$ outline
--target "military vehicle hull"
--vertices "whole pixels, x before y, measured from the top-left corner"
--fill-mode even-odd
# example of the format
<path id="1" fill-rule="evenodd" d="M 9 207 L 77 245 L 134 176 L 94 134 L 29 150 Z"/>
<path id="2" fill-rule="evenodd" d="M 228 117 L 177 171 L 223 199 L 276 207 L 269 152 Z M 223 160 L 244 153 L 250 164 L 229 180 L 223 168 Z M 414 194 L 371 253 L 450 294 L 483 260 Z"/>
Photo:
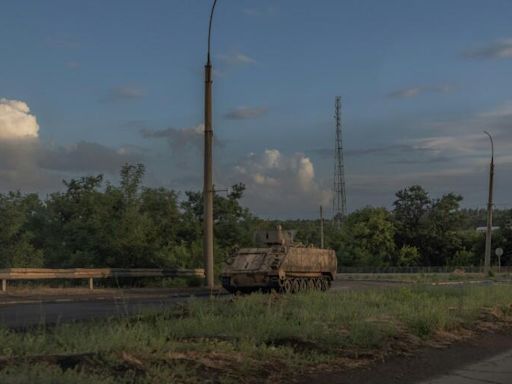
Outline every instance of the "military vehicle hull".
<path id="1" fill-rule="evenodd" d="M 331 250 L 308 247 L 297 245 L 273 245 L 265 248 L 247 248 L 237 251 L 225 264 L 220 277 L 223 287 L 230 292 L 250 292 L 259 290 L 266 291 L 274 290 L 285 293 L 294 293 L 309 290 L 327 290 L 335 277 L 337 266 L 335 251 Z"/>

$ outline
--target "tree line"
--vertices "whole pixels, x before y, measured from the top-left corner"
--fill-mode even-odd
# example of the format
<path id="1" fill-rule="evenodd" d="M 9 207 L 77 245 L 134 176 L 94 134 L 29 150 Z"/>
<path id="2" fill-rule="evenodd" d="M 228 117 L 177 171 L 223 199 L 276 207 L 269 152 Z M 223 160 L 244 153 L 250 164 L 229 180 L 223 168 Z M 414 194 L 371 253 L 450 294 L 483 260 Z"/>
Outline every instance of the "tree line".
<path id="1" fill-rule="evenodd" d="M 119 186 L 106 181 L 102 175 L 83 177 L 64 181 L 65 190 L 49 194 L 43 200 L 35 193 L 24 194 L 18 191 L 0 194 L 0 268 L 23 267 L 44 267 L 55 268 L 78 267 L 151 267 L 164 268 L 177 267 L 190 268 L 202 266 L 202 192 L 187 191 L 183 194 L 164 188 L 152 188 L 143 186 L 144 166 L 127 164 L 121 168 Z M 485 224 L 485 210 L 460 209 L 461 196 L 450 193 L 434 199 L 420 186 L 415 185 L 397 192 L 392 210 L 369 206 L 351 213 L 339 226 L 327 221 L 325 228 L 325 246 L 336 250 L 340 265 L 351 266 L 445 266 L 481 265 L 483 258 L 485 236 L 474 229 Z M 287 229 L 297 229 L 297 240 L 303 243 L 320 245 L 319 220 L 261 220 L 240 204 L 245 187 L 238 183 L 225 195 L 215 194 L 214 201 L 215 258 L 218 266 L 236 247 L 251 246 L 254 231 L 280 224 Z M 512 265 L 512 210 L 497 210 L 494 223 L 501 228 L 493 233 L 493 244 L 505 249 L 502 265 Z"/>
<path id="2" fill-rule="evenodd" d="M 396 192 L 392 210 L 368 206 L 349 214 L 339 227 L 330 222 L 325 231 L 325 246 L 336 250 L 340 265 L 353 266 L 389 267 L 394 266 L 481 266 L 483 261 L 485 242 L 485 233 L 475 229 L 486 225 L 487 210 L 478 209 L 460 209 L 462 196 L 452 193 L 446 194 L 438 198 L 432 198 L 425 189 L 417 184 Z M 494 250 L 498 247 L 504 248 L 505 253 L 501 259 L 501 265 L 512 265 L 512 210 L 494 210 L 494 223 L 499 229 L 493 231 L 492 238 L 493 251 L 491 257 L 496 265 Z M 301 220 L 286 224 L 299 228 L 298 238 L 306 242 L 319 243 L 318 224 Z"/>

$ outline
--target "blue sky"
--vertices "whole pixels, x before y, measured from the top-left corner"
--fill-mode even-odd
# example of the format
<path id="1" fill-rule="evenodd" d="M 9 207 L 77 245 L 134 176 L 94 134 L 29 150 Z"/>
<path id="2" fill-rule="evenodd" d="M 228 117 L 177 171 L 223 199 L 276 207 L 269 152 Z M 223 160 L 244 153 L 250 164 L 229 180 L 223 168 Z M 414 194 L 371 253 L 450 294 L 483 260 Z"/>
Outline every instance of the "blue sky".
<path id="1" fill-rule="evenodd" d="M 512 208 L 509 191 L 512 184 L 512 2 L 499 0 L 387 1 L 218 0 L 213 33 L 215 159 L 216 163 L 215 185 L 225 187 L 242 180 L 248 186 L 244 203 L 261 216 L 315 217 L 320 203 L 330 207 L 334 138 L 334 96 L 342 96 L 348 208 L 352 210 L 368 205 L 392 206 L 395 191 L 413 184 L 422 184 L 435 198 L 448 191 L 463 194 L 465 207 L 485 206 L 489 144 L 482 130 L 487 129 L 495 135 L 497 160 L 496 199 L 498 207 Z M 141 161 L 147 165 L 146 184 L 184 190 L 201 188 L 201 125 L 203 118 L 203 69 L 210 2 L 205 0 L 161 1 L 21 1 L 3 3 L 0 18 L 0 189 L 47 192 L 61 188 L 61 179 L 102 172 L 113 181 L 124 161 Z"/>

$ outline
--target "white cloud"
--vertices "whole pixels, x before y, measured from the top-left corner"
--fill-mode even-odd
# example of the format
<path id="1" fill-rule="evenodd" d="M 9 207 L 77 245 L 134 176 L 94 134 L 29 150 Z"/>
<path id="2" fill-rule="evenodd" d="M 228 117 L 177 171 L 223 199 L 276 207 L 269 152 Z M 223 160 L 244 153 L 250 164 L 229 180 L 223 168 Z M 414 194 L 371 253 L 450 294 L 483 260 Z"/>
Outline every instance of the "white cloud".
<path id="1" fill-rule="evenodd" d="M 419 184 L 423 186 L 435 196 L 450 192 L 460 193 L 464 198 L 464 206 L 475 207 L 486 201 L 489 163 L 491 154 L 491 145 L 483 130 L 488 130 L 494 136 L 495 160 L 495 196 L 497 202 L 510 204 L 510 191 L 512 187 L 512 155 L 512 103 L 508 101 L 494 107 L 464 118 L 437 122 L 423 131 L 430 131 L 430 135 L 420 138 L 403 139 L 387 147 L 391 152 L 371 151 L 375 155 L 381 158 L 371 158 L 363 165 L 359 162 L 354 162 L 353 166 L 348 169 L 355 173 L 348 176 L 347 188 L 351 207 L 358 207 L 368 204 L 382 204 L 390 207 L 396 191 L 413 184 Z M 390 168 L 386 159 L 390 156 L 395 159 Z"/>
<path id="2" fill-rule="evenodd" d="M 49 145 L 41 141 L 39 137 L 39 127 L 36 117 L 30 113 L 30 109 L 26 102 L 1 98 L 0 103 L 0 191 L 10 190 L 37 191 L 51 191 L 61 188 L 61 179 L 81 175 L 85 172 L 108 172 L 116 175 L 124 162 L 138 162 L 142 158 L 141 154 L 132 148 L 124 147 L 118 149 L 105 146 L 97 143 L 83 142 L 66 146 L 58 145 Z"/>
<path id="3" fill-rule="evenodd" d="M 105 171 L 114 174 L 118 173 L 123 164 L 140 162 L 141 158 L 140 152 L 133 148 L 123 147 L 117 149 L 108 147 L 101 144 L 89 142 L 81 141 L 78 143 L 66 146 L 59 146 L 54 148 L 41 146 L 38 156 L 38 166 L 44 169 L 54 170 L 68 172 L 89 172 L 87 171 L 101 172 Z"/>
<path id="4" fill-rule="evenodd" d="M 0 98 L 0 140 L 36 138 L 38 137 L 39 127 L 35 116 L 30 113 L 30 109 L 26 103 L 22 101 Z"/>
<path id="5" fill-rule="evenodd" d="M 296 153 L 292 155 L 286 155 L 275 149 L 266 149 L 262 154 L 250 154 L 233 168 L 232 173 L 225 182 L 243 182 L 247 186 L 245 203 L 256 212 L 265 216 L 276 217 L 285 215 L 298 217 L 308 212 L 316 212 L 321 204 L 325 206 L 330 204 L 331 194 L 330 189 L 324 189 L 315 178 L 314 166 L 310 158 L 301 153 Z"/>
<path id="6" fill-rule="evenodd" d="M 388 96 L 392 98 L 411 98 L 415 97 L 421 92 L 421 88 L 419 87 L 410 87 L 412 88 L 407 88 L 398 90 L 391 92 Z"/>
<path id="7" fill-rule="evenodd" d="M 298 179 L 303 191 L 309 191 L 315 186 L 314 181 L 314 168 L 312 163 L 310 159 L 306 157 L 304 157 L 299 160 Z"/>
<path id="8" fill-rule="evenodd" d="M 116 87 L 109 90 L 108 94 L 101 101 L 108 101 L 112 102 L 125 101 L 140 99 L 145 98 L 145 91 L 138 87 L 127 85 Z"/>
<path id="9" fill-rule="evenodd" d="M 479 116 L 484 118 L 488 118 L 488 117 L 492 118 L 495 117 L 500 118 L 505 117 L 512 118 L 512 101 L 506 101 L 506 102 L 489 111 L 481 113 Z"/>
<path id="10" fill-rule="evenodd" d="M 182 151 L 187 149 L 191 146 L 201 148 L 204 134 L 204 124 L 202 123 L 192 127 L 179 129 L 173 128 L 169 128 L 161 130 L 152 130 L 144 128 L 139 131 L 144 138 L 153 138 L 157 139 L 161 138 L 166 139 L 168 143 L 174 151 Z"/>
<path id="11" fill-rule="evenodd" d="M 484 59 L 501 59 L 512 58 L 512 38 L 504 38 L 481 46 L 477 48 L 467 50 L 462 55 L 467 58 Z"/>
<path id="12" fill-rule="evenodd" d="M 220 54 L 217 56 L 219 60 L 229 65 L 238 65 L 255 64 L 256 62 L 253 58 L 243 53 L 239 52 L 233 52 L 235 53 L 225 54 Z"/>
<path id="13" fill-rule="evenodd" d="M 507 101 L 489 110 L 476 114 L 465 119 L 442 122 L 437 122 L 433 126 L 437 135 L 408 141 L 415 149 L 424 149 L 436 151 L 454 157 L 472 155 L 476 161 L 478 157 L 487 157 L 489 150 L 489 142 L 487 136 L 482 132 L 485 130 L 489 131 L 493 136 L 497 153 L 507 153 L 512 151 L 512 101 Z"/>
<path id="14" fill-rule="evenodd" d="M 241 106 L 230 111 L 224 115 L 226 118 L 231 119 L 237 120 L 244 119 L 251 119 L 259 117 L 263 115 L 267 112 L 267 109 L 262 107 L 249 107 Z"/>
<path id="15" fill-rule="evenodd" d="M 265 168 L 270 169 L 274 169 L 278 168 L 282 159 L 281 158 L 281 153 L 276 149 L 268 149 L 264 151 L 263 162 Z"/>
<path id="16" fill-rule="evenodd" d="M 470 154 L 481 147 L 482 142 L 485 137 L 481 134 L 473 134 L 465 135 L 464 137 L 448 136 L 437 136 L 413 140 L 412 141 L 412 148 L 419 150 L 428 150 L 437 153 L 445 152 L 452 155 Z"/>

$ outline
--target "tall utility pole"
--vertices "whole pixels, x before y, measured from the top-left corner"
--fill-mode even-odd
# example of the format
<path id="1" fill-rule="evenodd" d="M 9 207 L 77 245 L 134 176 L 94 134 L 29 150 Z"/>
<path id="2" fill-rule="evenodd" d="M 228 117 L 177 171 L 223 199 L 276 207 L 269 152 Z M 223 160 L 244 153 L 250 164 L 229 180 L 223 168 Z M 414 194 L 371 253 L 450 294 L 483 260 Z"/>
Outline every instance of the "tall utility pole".
<path id="1" fill-rule="evenodd" d="M 323 212 L 323 208 L 321 204 L 320 209 L 320 248 L 323 249 L 324 247 L 324 223 Z"/>
<path id="2" fill-rule="evenodd" d="M 493 141 L 492 137 L 489 132 L 485 131 L 483 132 L 488 135 L 491 142 L 491 159 L 490 166 L 489 183 L 488 194 L 487 217 L 487 226 L 485 248 L 484 271 L 485 274 L 488 274 L 490 270 L 490 265 L 492 242 L 492 227 L 493 205 L 493 190 L 494 168 L 494 150 Z"/>
<path id="3" fill-rule="evenodd" d="M 203 253 L 206 266 L 206 280 L 207 286 L 211 291 L 214 287 L 214 265 L 213 242 L 213 198 L 212 161 L 212 143 L 213 139 L 212 118 L 212 68 L 210 58 L 210 51 L 211 33 L 213 14 L 217 0 L 214 0 L 211 10 L 209 22 L 207 60 L 205 67 L 205 88 L 204 111 L 204 178 L 203 191 L 204 207 L 203 218 L 204 222 L 203 235 Z"/>
<path id="4" fill-rule="evenodd" d="M 339 226 L 346 216 L 346 206 L 345 183 L 343 152 L 341 112 L 341 96 L 335 96 L 335 114 L 336 130 L 335 153 L 334 179 L 333 188 L 333 221 Z"/>

